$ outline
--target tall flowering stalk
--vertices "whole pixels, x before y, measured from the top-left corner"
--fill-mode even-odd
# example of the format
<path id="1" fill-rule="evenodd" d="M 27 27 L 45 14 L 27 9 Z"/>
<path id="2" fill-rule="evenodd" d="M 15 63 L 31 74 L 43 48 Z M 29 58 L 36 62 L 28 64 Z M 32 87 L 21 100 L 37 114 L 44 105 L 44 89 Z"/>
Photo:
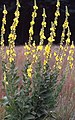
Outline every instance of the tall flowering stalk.
<path id="1" fill-rule="evenodd" d="M 30 23 L 29 36 L 29 45 L 30 45 L 33 39 L 34 30 L 33 30 L 35 22 L 35 18 L 37 17 L 37 12 L 38 6 L 36 4 L 36 0 L 34 0 L 34 4 L 33 9 L 34 11 L 32 13 L 32 19 Z"/>
<path id="2" fill-rule="evenodd" d="M 43 20 L 41 24 L 42 26 L 40 32 L 40 45 L 43 45 L 44 41 L 46 38 L 44 32 L 44 30 L 46 26 L 46 21 L 45 21 L 47 16 L 46 15 L 45 8 L 43 8 L 43 15 L 42 13 Z"/>
<path id="3" fill-rule="evenodd" d="M 14 61 L 16 54 L 14 47 L 15 49 L 15 41 L 17 36 L 16 33 L 16 28 L 19 22 L 20 11 L 19 13 L 20 4 L 18 0 L 17 0 L 17 4 L 16 2 L 17 7 L 15 12 L 14 15 L 15 13 L 15 18 L 13 20 L 12 26 L 10 27 L 11 31 L 8 37 L 9 47 L 10 48 L 6 50 L 6 53 L 8 57 L 8 62 L 11 63 Z"/>
<path id="4" fill-rule="evenodd" d="M 61 43 L 62 45 L 65 41 L 65 33 L 68 28 L 69 25 L 68 18 L 70 16 L 68 10 L 67 6 L 66 6 L 65 19 L 63 26 L 63 31 L 62 32 L 60 45 Z"/>
<path id="5" fill-rule="evenodd" d="M 70 69 L 73 69 L 73 65 L 74 57 L 74 50 L 75 46 L 74 48 L 74 42 L 72 40 L 72 43 L 70 47 L 69 54 L 67 58 L 68 64 Z"/>
<path id="6" fill-rule="evenodd" d="M 6 6 L 4 4 L 3 17 L 2 21 L 1 34 L 1 39 L 0 43 L 1 47 L 0 50 L 1 54 L 0 52 L 1 56 L 3 62 L 5 58 L 4 45 L 4 41 L 5 29 L 6 21 L 6 17 L 7 13 Z"/>
<path id="7" fill-rule="evenodd" d="M 69 24 L 68 20 L 69 14 L 67 6 L 66 7 L 65 16 L 65 20 L 63 25 L 63 29 L 61 37 L 60 46 L 58 52 L 60 53 L 54 52 L 55 59 L 55 63 L 58 69 L 61 69 L 62 68 L 62 64 L 65 56 L 66 56 L 66 53 L 68 49 L 68 46 L 67 45 L 69 45 L 70 39 L 70 31 Z M 63 44 L 65 41 L 66 30 L 68 30 L 67 35 L 66 46 L 64 48 Z"/>
<path id="8" fill-rule="evenodd" d="M 57 32 L 55 32 L 58 21 L 58 17 L 60 16 L 60 1 L 58 0 L 57 1 L 56 8 L 57 6 L 55 13 L 55 17 L 53 22 L 51 22 L 50 35 L 50 37 L 48 39 L 48 44 L 50 47 L 50 52 L 49 57 L 51 58 L 52 55 L 51 52 L 52 43 L 55 41 L 56 33 Z"/>
<path id="9" fill-rule="evenodd" d="M 58 22 L 58 18 L 60 15 L 60 0 L 57 0 L 56 9 L 54 21 L 54 25 L 57 26 Z"/>

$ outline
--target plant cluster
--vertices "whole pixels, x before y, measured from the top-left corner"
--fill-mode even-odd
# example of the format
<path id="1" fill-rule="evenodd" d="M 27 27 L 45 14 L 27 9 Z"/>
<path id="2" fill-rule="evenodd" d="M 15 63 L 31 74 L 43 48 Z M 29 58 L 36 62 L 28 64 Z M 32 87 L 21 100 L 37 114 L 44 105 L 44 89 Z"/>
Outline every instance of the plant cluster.
<path id="1" fill-rule="evenodd" d="M 14 14 L 15 15 L 13 21 L 13 22 L 10 28 L 11 31 L 8 37 L 9 46 L 4 49 L 4 39 L 5 31 L 6 19 L 7 11 L 5 5 L 4 6 L 2 23 L 1 32 L 1 58 L 3 74 L 3 83 L 5 90 L 6 96 L 3 98 L 2 103 L 4 106 L 6 111 L 4 120 L 48 120 L 57 119 L 55 109 L 59 103 L 58 104 L 60 94 L 62 94 L 62 90 L 65 82 L 68 75 L 69 74 L 71 73 L 71 76 L 74 68 L 74 47 L 73 40 L 71 46 L 69 46 L 70 44 L 70 38 L 71 34 L 69 26 L 69 22 L 68 20 L 69 14 L 67 6 L 66 5 L 65 16 L 65 20 L 62 26 L 63 28 L 61 38 L 60 45 L 57 51 L 52 52 L 53 42 L 54 40 L 55 42 L 56 33 L 56 29 L 58 24 L 58 20 L 60 15 L 60 2 L 61 1 L 57 0 L 55 15 L 54 20 L 55 21 L 51 22 L 50 35 L 48 39 L 48 43 L 45 47 L 43 44 L 46 38 L 45 34 L 44 34 L 46 26 L 46 17 L 47 17 L 45 8 L 43 8 L 43 12 L 42 15 L 43 19 L 41 25 L 41 29 L 39 34 L 40 38 L 40 41 L 38 46 L 36 46 L 36 40 L 33 40 L 34 28 L 35 20 L 37 16 L 37 13 L 38 7 L 35 0 L 34 1 L 32 16 L 32 19 L 30 23 L 29 36 L 29 40 L 28 45 L 26 42 L 24 48 L 24 53 L 25 61 L 24 66 L 22 70 L 22 76 L 18 76 L 18 70 L 16 67 L 16 60 L 15 41 L 17 36 L 16 33 L 16 28 L 19 22 L 20 10 L 19 12 L 20 5 L 19 0 L 17 0 L 16 3 L 16 10 Z M 64 61 L 66 58 L 66 64 L 64 69 L 63 67 Z M 53 65 L 51 65 L 51 61 L 53 61 Z M 64 46 L 64 42 L 66 43 Z"/>

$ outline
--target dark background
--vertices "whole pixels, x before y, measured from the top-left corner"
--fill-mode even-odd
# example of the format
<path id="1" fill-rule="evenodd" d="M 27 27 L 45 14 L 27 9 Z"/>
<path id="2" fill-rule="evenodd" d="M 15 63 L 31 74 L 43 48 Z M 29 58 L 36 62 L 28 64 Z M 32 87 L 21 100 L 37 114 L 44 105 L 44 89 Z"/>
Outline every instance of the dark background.
<path id="1" fill-rule="evenodd" d="M 28 42 L 28 36 L 29 38 L 28 34 L 31 18 L 31 14 L 33 10 L 33 0 L 20 0 L 21 7 L 20 10 L 20 14 L 21 14 L 19 19 L 19 23 L 17 29 L 17 36 L 16 45 L 24 45 L 25 42 Z M 33 38 L 36 40 L 36 44 L 38 44 L 38 42 L 37 42 L 39 39 L 39 34 L 41 26 L 42 18 L 41 16 L 42 12 L 42 8 L 44 7 L 46 8 L 47 20 L 46 18 L 47 23 L 47 27 L 45 29 L 45 34 L 48 39 L 49 35 L 50 30 L 49 32 L 49 30 L 51 21 L 54 19 L 54 15 L 56 8 L 56 0 L 37 0 L 37 4 L 39 8 L 37 12 L 38 14 L 38 15 L 35 21 L 36 21 L 36 23 L 34 27 L 34 32 L 35 30 Z M 58 44 L 60 42 L 60 38 L 62 30 L 62 25 L 64 21 L 65 17 L 65 6 L 67 5 L 69 9 L 70 17 L 69 16 L 70 27 L 72 35 L 71 36 L 71 41 L 73 40 L 75 43 L 75 0 L 59 0 L 61 1 L 61 5 L 60 9 L 61 15 L 59 18 L 58 23 L 57 32 L 56 30 L 57 35 L 55 44 Z M 8 37 L 9 32 L 10 34 L 10 27 L 12 24 L 14 16 L 14 14 L 16 7 L 16 0 L 0 0 L 0 29 L 1 27 L 2 15 L 3 5 L 5 4 L 7 8 L 8 12 L 7 19 L 6 31 L 5 38 L 5 45 L 8 45 L 7 39 Z M 47 40 L 46 40 L 44 44 L 48 43 L 47 42 Z"/>

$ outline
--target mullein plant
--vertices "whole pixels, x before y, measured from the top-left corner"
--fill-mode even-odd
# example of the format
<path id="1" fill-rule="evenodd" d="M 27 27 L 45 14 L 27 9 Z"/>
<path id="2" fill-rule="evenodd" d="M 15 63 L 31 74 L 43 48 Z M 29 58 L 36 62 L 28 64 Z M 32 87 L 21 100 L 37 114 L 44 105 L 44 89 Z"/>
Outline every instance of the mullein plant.
<path id="1" fill-rule="evenodd" d="M 18 88 L 19 76 L 17 74 L 17 70 L 15 66 L 15 59 L 16 53 L 14 47 L 15 49 L 15 43 L 14 43 L 16 39 L 16 28 L 18 24 L 19 20 L 18 21 L 20 13 L 19 11 L 20 5 L 20 4 L 18 0 L 17 0 L 16 5 L 17 7 L 15 13 L 15 18 L 14 18 L 12 26 L 10 27 L 11 31 L 8 37 L 8 40 L 9 46 L 6 50 L 6 59 L 8 59 L 4 62 L 3 62 L 2 66 L 3 70 L 3 84 L 5 89 L 6 97 L 3 98 L 3 100 L 5 103 L 4 102 L 6 112 L 5 119 L 11 120 L 9 119 L 15 119 L 14 113 L 16 112 L 15 109 L 16 108 L 15 103 L 14 105 L 16 95 L 18 92 Z M 7 12 L 5 8 L 5 7 L 4 5 L 4 9 L 3 13 L 6 14 L 7 14 Z M 3 35 L 2 31 L 1 33 L 1 37 Z M 4 59 L 3 57 L 2 61 Z M 6 19 L 5 22 L 6 24 Z"/>
<path id="2" fill-rule="evenodd" d="M 6 17 L 7 13 L 6 6 L 4 4 L 3 17 L 2 21 L 1 34 L 1 39 L 0 44 L 1 46 L 0 53 L 2 61 L 1 59 L 2 63 L 2 65 L 3 73 L 4 81 L 5 85 L 9 83 L 6 82 L 6 72 L 3 68 L 4 65 L 5 67 L 6 61 L 5 63 L 6 55 L 4 51 L 4 41 L 5 29 L 6 21 Z"/>

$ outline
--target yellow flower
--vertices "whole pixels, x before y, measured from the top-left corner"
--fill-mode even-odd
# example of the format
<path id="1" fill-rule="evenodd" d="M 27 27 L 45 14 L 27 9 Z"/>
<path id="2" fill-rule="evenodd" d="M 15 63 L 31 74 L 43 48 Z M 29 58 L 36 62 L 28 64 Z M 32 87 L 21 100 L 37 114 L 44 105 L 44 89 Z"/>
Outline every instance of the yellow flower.
<path id="1" fill-rule="evenodd" d="M 63 56 L 65 57 L 66 55 L 64 52 Z"/>
<path id="2" fill-rule="evenodd" d="M 57 66 L 60 71 L 62 69 L 61 65 L 59 65 Z"/>
<path id="3" fill-rule="evenodd" d="M 67 28 L 69 23 L 67 22 L 69 21 L 65 21 L 63 25 L 63 28 Z"/>
<path id="4" fill-rule="evenodd" d="M 44 60 L 44 67 L 47 63 L 47 60 Z"/>
<path id="5" fill-rule="evenodd" d="M 47 17 L 45 13 L 43 13 L 42 16 L 46 18 Z"/>
<path id="6" fill-rule="evenodd" d="M 5 14 L 6 16 L 7 12 L 5 5 L 4 6 L 3 14 Z"/>
<path id="7" fill-rule="evenodd" d="M 30 77 L 31 79 L 32 75 L 32 66 L 30 64 L 27 70 L 28 77 Z"/>
<path id="8" fill-rule="evenodd" d="M 45 47 L 45 52 L 48 53 L 50 52 L 50 47 L 51 46 L 47 45 Z"/>
<path id="9" fill-rule="evenodd" d="M 30 50 L 30 47 L 27 45 L 24 47 L 28 50 Z"/>
<path id="10" fill-rule="evenodd" d="M 63 58 L 62 55 L 59 59 L 61 63 L 63 59 Z"/>
<path id="11" fill-rule="evenodd" d="M 46 39 L 46 38 L 44 34 L 40 36 L 40 39 Z"/>
<path id="12" fill-rule="evenodd" d="M 58 55 L 55 57 L 56 61 L 59 61 L 59 59 Z"/>
<path id="13" fill-rule="evenodd" d="M 9 57 L 10 51 L 9 50 L 6 50 L 6 53 Z"/>
<path id="14" fill-rule="evenodd" d="M 54 32 L 56 30 L 54 29 L 56 28 L 52 27 L 49 29 Z"/>
<path id="15" fill-rule="evenodd" d="M 41 45 L 37 46 L 37 51 L 40 50 L 40 51 L 44 48 L 42 47 L 44 46 Z"/>
<path id="16" fill-rule="evenodd" d="M 1 31 L 3 35 L 5 32 L 4 24 L 3 26 L 2 24 Z"/>
<path id="17" fill-rule="evenodd" d="M 71 63 L 70 66 L 71 70 L 73 67 L 73 63 Z"/>
<path id="18" fill-rule="evenodd" d="M 4 81 L 6 81 L 6 72 L 4 70 Z"/>
<path id="19" fill-rule="evenodd" d="M 67 44 L 71 43 L 70 42 L 70 38 L 67 38 L 66 41 Z"/>
<path id="20" fill-rule="evenodd" d="M 60 12 L 57 10 L 55 13 L 56 18 L 57 17 L 60 16 Z"/>
<path id="21" fill-rule="evenodd" d="M 51 36 L 50 38 L 49 36 L 48 41 L 52 43 L 54 41 L 55 41 Z"/>
<path id="22" fill-rule="evenodd" d="M 57 20 L 55 20 L 54 23 L 57 27 Z"/>
<path id="23" fill-rule="evenodd" d="M 10 28 L 11 30 L 15 30 L 15 26 L 11 26 Z"/>
<path id="24" fill-rule="evenodd" d="M 74 44 L 72 44 L 70 48 L 74 49 Z"/>
<path id="25" fill-rule="evenodd" d="M 34 5 L 33 8 L 35 10 L 39 9 L 38 8 L 38 6 Z"/>
<path id="26" fill-rule="evenodd" d="M 74 50 L 70 50 L 69 53 L 70 54 L 74 54 Z"/>
<path id="27" fill-rule="evenodd" d="M 43 27 L 46 27 L 46 22 L 43 21 L 42 24 Z"/>
<path id="28" fill-rule="evenodd" d="M 14 34 L 10 33 L 8 37 L 10 39 L 14 39 Z"/>
<path id="29" fill-rule="evenodd" d="M 9 60 L 9 61 L 11 64 L 14 60 L 14 58 L 10 57 Z"/>
<path id="30" fill-rule="evenodd" d="M 75 59 L 71 56 L 68 56 L 67 60 L 69 61 L 73 61 Z"/>
<path id="31" fill-rule="evenodd" d="M 56 54 L 58 53 L 54 52 L 54 56 L 58 55 Z"/>
<path id="32" fill-rule="evenodd" d="M 35 24 L 34 20 L 33 19 L 30 23 L 31 26 Z"/>
<path id="33" fill-rule="evenodd" d="M 6 85 L 8 85 L 8 82 L 5 82 Z"/>
<path id="34" fill-rule="evenodd" d="M 16 6 L 17 5 L 19 7 L 21 7 L 19 1 L 20 0 L 17 0 Z"/>
<path id="35" fill-rule="evenodd" d="M 63 31 L 62 33 L 62 37 L 65 37 L 65 33 Z"/>
<path id="36" fill-rule="evenodd" d="M 29 32 L 32 36 L 34 34 L 33 27 L 30 27 Z"/>
<path id="37" fill-rule="evenodd" d="M 5 25 L 6 23 L 6 18 L 3 18 L 2 21 Z"/>
<path id="38" fill-rule="evenodd" d="M 36 12 L 32 12 L 32 16 L 33 18 L 37 17 L 37 13 Z"/>
<path id="39" fill-rule="evenodd" d="M 20 13 L 17 9 L 14 14 L 15 14 L 16 17 L 19 17 L 20 15 Z"/>
<path id="40" fill-rule="evenodd" d="M 60 1 L 58 0 L 57 3 L 56 7 L 59 7 L 60 5 Z"/>
<path id="41" fill-rule="evenodd" d="M 63 50 L 64 49 L 62 45 L 60 45 L 60 49 Z"/>
<path id="42" fill-rule="evenodd" d="M 28 77 L 31 78 L 32 78 L 32 74 L 29 72 L 28 73 Z"/>

